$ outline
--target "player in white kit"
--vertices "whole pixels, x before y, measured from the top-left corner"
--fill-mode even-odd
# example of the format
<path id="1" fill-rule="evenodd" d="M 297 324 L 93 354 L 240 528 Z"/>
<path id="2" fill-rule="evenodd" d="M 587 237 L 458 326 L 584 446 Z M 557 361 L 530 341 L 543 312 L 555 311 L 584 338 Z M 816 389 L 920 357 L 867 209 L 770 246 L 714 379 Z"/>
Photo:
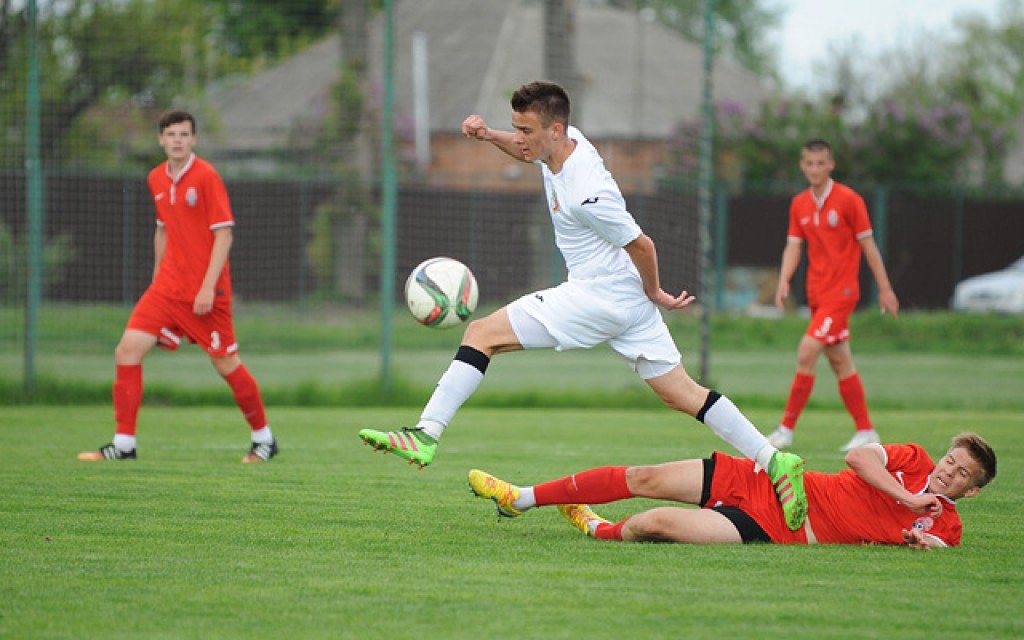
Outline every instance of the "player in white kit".
<path id="1" fill-rule="evenodd" d="M 459 350 L 414 427 L 388 432 L 364 429 L 358 435 L 374 448 L 393 452 L 422 468 L 432 462 L 441 435 L 459 409 L 480 384 L 491 358 L 498 353 L 537 348 L 571 349 L 590 348 L 605 342 L 631 365 L 669 407 L 699 419 L 730 444 L 769 472 L 789 525 L 794 531 L 801 526 L 807 510 L 803 484 L 803 461 L 796 455 L 777 451 L 727 397 L 698 385 L 682 367 L 680 354 L 657 308 L 682 309 L 695 299 L 685 291 L 676 297 L 661 289 L 655 245 L 630 215 L 617 185 L 594 146 L 576 128 L 569 125 L 570 105 L 566 92 L 556 83 L 534 82 L 520 87 L 511 98 L 513 132 L 490 129 L 479 115 L 468 116 L 461 127 L 465 136 L 489 142 L 515 159 L 540 166 L 557 245 L 568 267 L 568 280 L 556 287 L 528 294 L 467 327 Z"/>

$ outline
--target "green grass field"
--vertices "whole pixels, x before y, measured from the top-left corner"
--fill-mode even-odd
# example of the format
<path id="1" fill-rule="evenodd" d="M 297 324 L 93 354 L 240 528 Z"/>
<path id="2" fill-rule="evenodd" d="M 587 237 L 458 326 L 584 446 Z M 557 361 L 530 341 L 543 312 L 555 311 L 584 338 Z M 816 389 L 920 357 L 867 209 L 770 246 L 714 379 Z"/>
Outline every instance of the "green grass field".
<path id="1" fill-rule="evenodd" d="M 702 424 L 664 409 L 466 409 L 446 435 L 435 464 L 421 473 L 391 457 L 371 453 L 354 435 L 363 426 L 397 425 L 415 418 L 415 409 L 269 408 L 283 451 L 270 465 L 241 465 L 247 432 L 234 407 L 144 407 L 141 415 L 139 460 L 125 463 L 79 463 L 75 453 L 108 441 L 111 409 L 103 406 L 5 407 L 0 427 L 5 449 L 0 477 L 5 492 L 0 508 L 0 638 L 940 638 L 1024 638 L 1024 625 L 1018 616 L 1024 593 L 1019 535 L 1024 525 L 1024 448 L 1019 410 L 875 410 L 875 417 L 891 440 L 920 442 L 936 456 L 961 428 L 975 428 L 991 440 L 999 456 L 999 477 L 979 497 L 959 505 L 966 525 L 962 548 L 919 553 L 906 548 L 630 545 L 592 541 L 565 524 L 554 510 L 535 510 L 519 520 L 498 523 L 490 504 L 468 494 L 464 474 L 477 466 L 526 485 L 597 465 L 649 463 L 704 455 L 721 444 Z M 836 448 L 850 435 L 844 413 L 816 408 L 803 417 L 797 447 L 814 469 L 837 470 L 843 462 Z M 653 503 L 632 500 L 598 510 L 617 519 Z M 777 410 L 749 411 L 756 424 L 772 424 Z"/>

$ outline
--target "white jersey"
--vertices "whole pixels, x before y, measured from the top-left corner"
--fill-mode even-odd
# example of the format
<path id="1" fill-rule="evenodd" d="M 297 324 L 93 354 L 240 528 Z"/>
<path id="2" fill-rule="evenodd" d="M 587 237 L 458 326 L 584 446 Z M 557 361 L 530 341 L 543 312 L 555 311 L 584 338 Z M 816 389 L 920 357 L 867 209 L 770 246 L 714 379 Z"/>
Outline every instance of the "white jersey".
<path id="1" fill-rule="evenodd" d="M 581 284 L 599 287 L 602 295 L 616 299 L 625 304 L 649 301 L 643 290 L 641 278 L 629 255 L 622 247 L 639 237 L 643 232 L 625 208 L 625 201 L 617 185 L 594 146 L 575 127 L 569 126 L 567 135 L 576 142 L 576 146 L 558 174 L 553 174 L 547 165 L 540 161 L 547 200 L 553 224 L 556 243 L 567 265 L 570 280 Z"/>

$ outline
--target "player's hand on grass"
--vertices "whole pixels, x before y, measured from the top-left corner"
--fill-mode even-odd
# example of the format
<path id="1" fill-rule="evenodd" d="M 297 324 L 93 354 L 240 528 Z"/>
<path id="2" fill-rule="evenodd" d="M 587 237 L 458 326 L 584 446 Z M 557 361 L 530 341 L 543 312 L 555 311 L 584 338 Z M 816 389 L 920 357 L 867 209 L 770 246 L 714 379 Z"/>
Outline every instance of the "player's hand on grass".
<path id="1" fill-rule="evenodd" d="M 685 308 L 695 301 L 695 296 L 689 295 L 687 291 L 683 290 L 679 296 L 673 296 L 660 288 L 653 299 L 656 304 L 667 310 L 676 310 Z"/>
<path id="2" fill-rule="evenodd" d="M 903 539 L 908 546 L 915 549 L 929 549 L 930 545 L 926 541 L 924 532 L 918 529 L 902 530 Z"/>
<path id="3" fill-rule="evenodd" d="M 462 124 L 462 131 L 464 136 L 474 138 L 478 140 L 488 140 L 489 127 L 481 116 L 475 114 L 467 117 Z"/>
<path id="4" fill-rule="evenodd" d="M 894 292 L 890 289 L 888 290 L 879 292 L 879 300 L 880 310 L 882 314 L 889 313 L 893 318 L 897 317 L 899 308 L 899 302 Z"/>

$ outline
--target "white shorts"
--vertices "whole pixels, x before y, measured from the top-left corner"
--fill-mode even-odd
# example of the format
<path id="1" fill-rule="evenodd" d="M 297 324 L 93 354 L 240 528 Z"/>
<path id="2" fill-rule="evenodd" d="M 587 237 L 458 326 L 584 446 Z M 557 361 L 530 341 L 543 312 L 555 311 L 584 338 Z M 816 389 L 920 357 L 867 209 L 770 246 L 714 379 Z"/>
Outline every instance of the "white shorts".
<path id="1" fill-rule="evenodd" d="M 590 348 L 605 342 L 628 363 L 644 380 L 666 374 L 680 364 L 681 356 L 658 309 L 653 302 L 632 300 L 627 304 L 617 303 L 580 284 L 570 281 L 555 287 L 528 294 L 509 304 L 507 310 L 509 320 L 520 344 L 525 348 L 553 348 L 557 351 L 580 348 Z"/>

